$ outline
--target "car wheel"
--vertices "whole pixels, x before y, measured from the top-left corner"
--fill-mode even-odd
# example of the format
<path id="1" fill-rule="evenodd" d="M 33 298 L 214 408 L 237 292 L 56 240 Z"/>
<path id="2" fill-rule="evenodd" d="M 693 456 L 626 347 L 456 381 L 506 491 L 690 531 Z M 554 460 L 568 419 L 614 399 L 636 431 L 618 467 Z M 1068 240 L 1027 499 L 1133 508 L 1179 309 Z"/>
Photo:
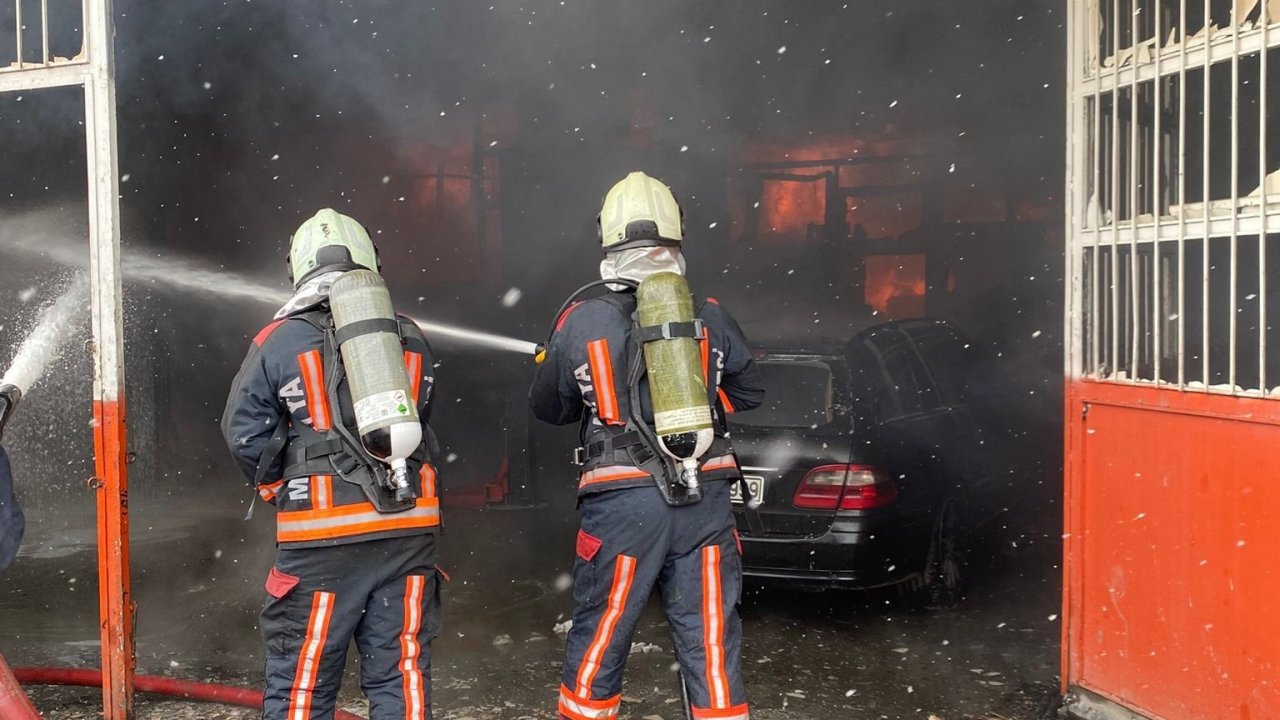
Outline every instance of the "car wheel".
<path id="1" fill-rule="evenodd" d="M 961 503 L 956 499 L 947 500 L 937 514 L 922 570 L 896 586 L 900 601 L 909 609 L 943 609 L 953 607 L 959 603 L 963 588 L 963 559 L 960 539 L 961 521 Z"/>

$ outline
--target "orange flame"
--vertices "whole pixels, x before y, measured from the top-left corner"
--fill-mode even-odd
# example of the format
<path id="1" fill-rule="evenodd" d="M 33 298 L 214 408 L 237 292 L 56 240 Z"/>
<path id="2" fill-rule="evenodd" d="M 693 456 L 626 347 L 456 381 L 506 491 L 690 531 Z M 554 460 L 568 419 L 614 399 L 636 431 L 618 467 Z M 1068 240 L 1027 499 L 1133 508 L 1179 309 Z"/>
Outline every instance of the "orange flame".
<path id="1" fill-rule="evenodd" d="M 926 291 L 924 254 L 903 256 L 870 256 L 865 259 L 866 277 L 864 296 L 866 304 L 889 319 L 898 319 L 925 316 L 925 299 Z"/>
<path id="2" fill-rule="evenodd" d="M 822 182 L 782 181 L 766 181 L 763 185 L 760 206 L 760 227 L 762 231 L 771 234 L 804 236 L 810 224 L 819 225 L 823 223 L 825 211 L 825 187 Z"/>

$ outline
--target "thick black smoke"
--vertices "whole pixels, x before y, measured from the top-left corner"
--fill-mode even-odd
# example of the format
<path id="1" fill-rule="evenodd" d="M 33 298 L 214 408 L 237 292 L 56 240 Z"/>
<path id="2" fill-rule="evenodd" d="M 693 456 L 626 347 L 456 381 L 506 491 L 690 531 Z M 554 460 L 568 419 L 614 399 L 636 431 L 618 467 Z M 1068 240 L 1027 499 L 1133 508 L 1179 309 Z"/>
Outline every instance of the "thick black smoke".
<path id="1" fill-rule="evenodd" d="M 1062 262 L 1054 228 L 1061 225 L 1065 32 L 1062 5 L 1011 0 L 604 2 L 579 0 L 388 2 L 116 0 L 120 171 L 126 250 L 182 257 L 282 284 L 288 234 L 319 207 L 332 206 L 367 223 L 381 247 L 387 279 L 402 309 L 432 318 L 540 340 L 561 298 L 596 275 L 595 212 L 606 187 L 632 169 L 644 169 L 670 183 L 685 203 L 690 274 L 696 293 L 719 296 L 753 336 L 766 340 L 782 325 L 808 340 L 843 341 L 864 319 L 848 309 L 861 303 L 860 277 L 848 263 L 850 246 L 766 246 L 735 227 L 730 185 L 743 177 L 744 149 L 764 141 L 795 147 L 826 137 L 947 139 L 909 170 L 930 177 L 979 164 L 1004 187 L 1026 188 L 1047 211 L 1040 222 L 1009 229 L 1000 243 L 961 226 L 925 225 L 957 271 L 956 307 L 930 305 L 1003 355 L 1023 381 L 1009 392 L 1037 389 L 1047 418 L 1058 412 Z M 241 508 L 251 497 L 226 457 L 216 426 L 228 385 L 249 340 L 275 308 L 147 286 L 131 286 L 127 318 L 136 510 L 165 515 L 176 507 Z M 529 371 L 528 359 L 438 343 L 441 399 L 434 419 L 451 461 L 442 465 L 445 486 L 471 489 L 494 479 L 509 448 L 516 479 L 526 432 L 521 399 Z M 58 208 L 58 231 L 81 238 L 85 186 L 80 93 L 62 90 L 0 96 L 0 213 Z M 75 389 L 64 462 L 48 463 L 19 447 L 14 456 L 48 490 L 33 494 L 37 505 L 56 513 L 69 501 L 88 519 L 87 362 L 78 354 L 59 381 Z M 501 168 L 497 185 L 479 191 L 499 224 L 490 241 L 422 209 L 423 184 L 444 156 L 467 174 L 482 155 Z M 14 301 L 34 278 L 55 278 L 57 269 L 12 261 L 0 244 L 0 332 L 27 326 L 34 306 Z M 563 447 L 543 444 L 531 463 L 541 499 L 559 498 L 556 515 L 571 515 Z M 196 582 L 225 538 L 203 536 L 174 583 Z M 243 583 L 257 583 L 261 563 L 247 562 Z M 19 341 L 0 334 L 0 358 Z M 259 518 L 250 534 L 269 533 Z"/>

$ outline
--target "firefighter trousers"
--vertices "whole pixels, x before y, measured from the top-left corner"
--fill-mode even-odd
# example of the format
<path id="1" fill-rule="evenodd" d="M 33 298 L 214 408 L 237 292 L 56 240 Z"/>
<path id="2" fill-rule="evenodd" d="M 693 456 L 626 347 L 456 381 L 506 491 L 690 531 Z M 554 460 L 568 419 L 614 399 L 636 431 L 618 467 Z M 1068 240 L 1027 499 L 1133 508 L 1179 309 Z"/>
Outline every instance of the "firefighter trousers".
<path id="1" fill-rule="evenodd" d="M 361 686 L 370 703 L 370 720 L 430 720 L 430 644 L 441 628 L 440 584 L 435 562 L 435 536 L 427 534 L 305 549 L 281 548 L 267 583 L 268 596 L 259 621 L 265 645 L 265 675 L 264 720 L 327 720 L 333 717 L 350 642 L 354 639 L 360 655 Z"/>
<path id="2" fill-rule="evenodd" d="M 749 714 L 742 678 L 740 653 L 742 632 L 737 607 L 741 593 L 741 565 L 729 498 L 729 482 L 720 481 L 705 483 L 701 502 L 681 507 L 668 506 L 655 486 L 601 492 L 583 497 L 574 573 L 575 612 L 566 643 L 566 658 L 559 698 L 559 715 L 570 720 L 597 720 L 617 717 L 621 698 L 623 673 L 637 623 L 655 585 L 660 588 L 661 602 L 672 632 L 676 652 L 690 695 L 695 719 L 748 720 Z"/>

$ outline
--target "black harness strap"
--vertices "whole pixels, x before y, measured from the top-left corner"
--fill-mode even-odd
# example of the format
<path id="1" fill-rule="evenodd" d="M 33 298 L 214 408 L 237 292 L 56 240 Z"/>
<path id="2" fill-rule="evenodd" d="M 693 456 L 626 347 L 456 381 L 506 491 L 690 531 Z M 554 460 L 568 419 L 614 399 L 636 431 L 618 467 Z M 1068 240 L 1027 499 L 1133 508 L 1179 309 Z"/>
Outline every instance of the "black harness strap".
<path id="1" fill-rule="evenodd" d="M 397 321 L 384 318 L 371 318 L 350 323 L 337 330 L 334 334 L 337 347 L 341 346 L 352 338 L 368 334 L 383 333 L 391 333 L 400 336 L 400 326 Z"/>
<path id="2" fill-rule="evenodd" d="M 253 483 L 255 489 L 261 486 L 269 469 L 280 456 L 288 439 L 289 422 L 287 413 L 281 416 L 259 460 Z"/>
<path id="3" fill-rule="evenodd" d="M 258 462 L 253 483 L 253 488 L 256 495 L 269 469 L 280 457 L 288 441 L 289 417 L 287 411 L 280 418 Z M 250 499 L 249 508 L 244 518 L 245 522 L 251 519 L 256 505 L 256 497 Z"/>
<path id="4" fill-rule="evenodd" d="M 633 331 L 633 335 L 642 343 L 647 343 L 652 341 L 679 338 L 688 338 L 700 340 L 706 337 L 706 330 L 700 318 L 689 322 L 669 322 L 653 326 L 636 326 Z"/>

